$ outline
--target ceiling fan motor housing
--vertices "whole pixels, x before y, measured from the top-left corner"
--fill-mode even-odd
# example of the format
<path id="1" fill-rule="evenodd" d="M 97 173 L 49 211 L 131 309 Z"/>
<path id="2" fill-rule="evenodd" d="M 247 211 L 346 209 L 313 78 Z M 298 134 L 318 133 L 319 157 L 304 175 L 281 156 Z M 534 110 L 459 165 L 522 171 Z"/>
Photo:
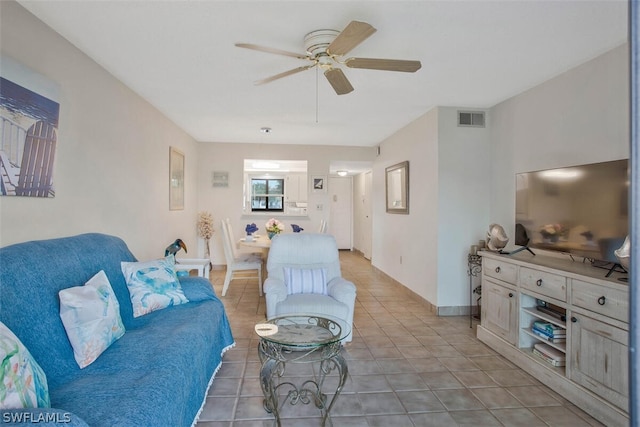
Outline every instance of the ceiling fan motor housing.
<path id="1" fill-rule="evenodd" d="M 316 30 L 309 33 L 304 37 L 304 44 L 306 52 L 313 58 L 317 59 L 328 56 L 327 51 L 328 46 L 333 42 L 340 32 L 340 31 L 328 29 L 323 29 L 321 30 Z"/>

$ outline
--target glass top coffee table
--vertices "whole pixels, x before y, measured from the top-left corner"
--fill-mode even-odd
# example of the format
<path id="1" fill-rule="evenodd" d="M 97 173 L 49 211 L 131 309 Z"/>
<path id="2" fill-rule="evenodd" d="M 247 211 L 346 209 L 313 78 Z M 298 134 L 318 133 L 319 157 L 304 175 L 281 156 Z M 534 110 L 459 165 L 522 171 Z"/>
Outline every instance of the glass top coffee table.
<path id="1" fill-rule="evenodd" d="M 260 337 L 258 352 L 262 364 L 260 376 L 265 410 L 275 416 L 274 424 L 280 426 L 280 413 L 284 404 L 288 402 L 292 405 L 313 403 L 322 413 L 322 425 L 332 425 L 329 414 L 345 383 L 348 375 L 347 363 L 341 354 L 341 341 L 352 332 L 343 320 L 324 315 L 308 314 L 293 314 L 278 317 L 256 325 L 255 330 Z M 294 384 L 284 378 L 287 364 L 299 364 L 308 363 L 314 364 L 313 377 L 299 385 Z M 328 401 L 326 392 L 323 392 L 326 376 L 335 371 L 337 375 L 338 383 L 332 398 Z M 278 397 L 285 395 L 281 403 Z"/>

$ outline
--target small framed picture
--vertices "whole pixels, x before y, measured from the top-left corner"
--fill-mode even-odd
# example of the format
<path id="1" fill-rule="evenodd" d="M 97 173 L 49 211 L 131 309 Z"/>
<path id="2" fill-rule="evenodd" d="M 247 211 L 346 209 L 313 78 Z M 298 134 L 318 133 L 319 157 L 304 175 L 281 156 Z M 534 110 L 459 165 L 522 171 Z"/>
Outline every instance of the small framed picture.
<path id="1" fill-rule="evenodd" d="M 326 193 L 327 191 L 327 176 L 325 175 L 312 175 L 311 178 L 311 192 L 314 193 Z"/>
<path id="2" fill-rule="evenodd" d="M 229 187 L 229 173 L 226 171 L 214 171 L 213 174 L 213 179 L 212 181 L 213 187 L 222 187 L 226 188 Z"/>

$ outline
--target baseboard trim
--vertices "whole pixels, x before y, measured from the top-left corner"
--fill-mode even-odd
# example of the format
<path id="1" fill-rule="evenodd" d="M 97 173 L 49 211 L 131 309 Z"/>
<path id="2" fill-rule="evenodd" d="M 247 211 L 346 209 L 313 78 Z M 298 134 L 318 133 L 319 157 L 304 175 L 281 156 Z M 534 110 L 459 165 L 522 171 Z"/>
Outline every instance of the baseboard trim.
<path id="1" fill-rule="evenodd" d="M 413 300 L 418 301 L 427 309 L 427 311 L 441 317 L 452 316 L 460 316 L 473 314 L 477 314 L 478 310 L 477 306 L 470 306 L 466 305 L 460 306 L 443 306 L 439 307 L 433 304 L 420 295 L 416 293 L 375 266 L 371 266 L 377 274 L 379 274 L 392 283 L 397 290 Z"/>

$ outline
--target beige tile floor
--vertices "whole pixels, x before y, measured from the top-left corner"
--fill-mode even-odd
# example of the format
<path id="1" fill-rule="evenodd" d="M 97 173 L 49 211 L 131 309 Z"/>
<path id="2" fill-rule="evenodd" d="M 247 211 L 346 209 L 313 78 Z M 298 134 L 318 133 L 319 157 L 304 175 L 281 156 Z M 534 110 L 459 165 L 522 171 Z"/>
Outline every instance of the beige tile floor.
<path id="1" fill-rule="evenodd" d="M 453 426 L 601 426 L 598 422 L 551 390 L 497 354 L 475 338 L 475 327 L 470 329 L 468 317 L 438 317 L 428 313 L 423 305 L 397 291 L 394 284 L 373 269 L 368 261 L 356 253 L 341 251 L 340 257 L 343 275 L 357 285 L 353 340 L 342 349 L 348 362 L 349 378 L 331 413 L 334 427 L 369 426 L 391 427 L 430 426 L 444 427 Z M 201 427 L 244 427 L 273 425 L 273 416 L 263 409 L 254 325 L 265 318 L 265 298 L 258 295 L 257 279 L 233 280 L 227 294 L 223 299 L 237 346 L 225 354 L 222 366 L 215 379 L 197 425 Z M 286 405 L 282 415 L 282 426 L 320 426 L 320 412 L 312 405 Z M 224 272 L 213 270 L 211 280 L 217 293 L 221 295 Z M 312 372 L 304 372 L 306 365 L 297 365 L 295 369 L 286 376 L 303 378 Z"/>

